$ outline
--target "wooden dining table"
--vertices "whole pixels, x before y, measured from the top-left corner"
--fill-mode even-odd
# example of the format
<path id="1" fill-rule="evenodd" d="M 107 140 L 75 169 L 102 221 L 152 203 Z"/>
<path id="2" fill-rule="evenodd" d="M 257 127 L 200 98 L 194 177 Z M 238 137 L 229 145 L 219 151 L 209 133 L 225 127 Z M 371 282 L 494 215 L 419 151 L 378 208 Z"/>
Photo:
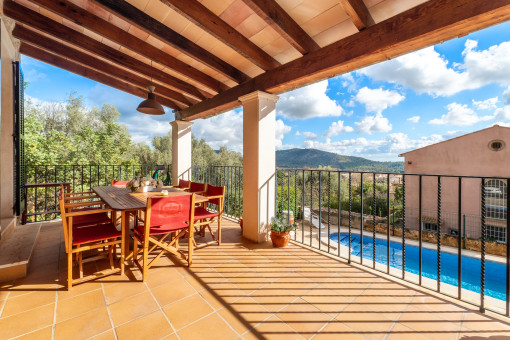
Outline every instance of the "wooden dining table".
<path id="1" fill-rule="evenodd" d="M 152 197 L 173 197 L 191 194 L 187 192 L 173 187 L 163 187 L 150 192 L 132 192 L 124 186 L 100 186 L 91 188 L 113 211 L 120 211 L 121 217 L 122 244 L 120 264 L 122 276 L 124 273 L 125 260 L 129 253 L 129 242 L 130 216 L 138 212 L 146 209 L 148 198 Z M 195 203 L 204 203 L 209 200 L 206 196 L 195 194 Z M 164 196 L 161 192 L 163 190 L 168 190 L 168 195 Z M 116 220 L 116 215 L 113 219 Z"/>

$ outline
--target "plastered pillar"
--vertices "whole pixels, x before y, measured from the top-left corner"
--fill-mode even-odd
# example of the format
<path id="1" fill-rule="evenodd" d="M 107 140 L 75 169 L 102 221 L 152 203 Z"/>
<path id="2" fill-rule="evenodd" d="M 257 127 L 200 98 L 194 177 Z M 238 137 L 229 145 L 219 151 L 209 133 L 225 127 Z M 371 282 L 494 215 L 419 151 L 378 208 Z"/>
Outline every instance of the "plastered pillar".
<path id="1" fill-rule="evenodd" d="M 191 180 L 191 156 L 192 148 L 191 127 L 194 123 L 178 120 L 176 120 L 169 123 L 172 127 L 172 184 L 177 186 L 179 179 L 187 180 Z"/>
<path id="2" fill-rule="evenodd" d="M 275 105 L 279 97 L 265 92 L 257 91 L 238 98 L 243 106 L 243 236 L 250 240 L 260 243 L 268 240 L 269 224 L 271 219 L 275 214 L 275 128 L 276 124 L 275 117 Z"/>

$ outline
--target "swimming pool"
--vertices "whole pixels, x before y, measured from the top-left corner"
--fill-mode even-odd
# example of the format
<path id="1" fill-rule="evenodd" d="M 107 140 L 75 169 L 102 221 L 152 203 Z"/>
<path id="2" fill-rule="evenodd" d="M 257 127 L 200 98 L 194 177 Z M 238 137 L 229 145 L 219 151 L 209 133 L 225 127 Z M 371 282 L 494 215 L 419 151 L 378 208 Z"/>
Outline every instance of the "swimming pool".
<path id="1" fill-rule="evenodd" d="M 489 261 L 485 261 L 485 295 L 502 300 L 506 300 L 506 268 L 505 264 Z M 462 288 L 479 293 L 480 291 L 480 283 L 481 263 L 480 259 L 464 256 L 462 256 Z M 441 281 L 454 286 L 458 286 L 458 256 L 455 254 L 441 252 Z M 437 250 L 422 248 L 422 275 L 433 280 L 437 280 Z M 419 275 L 419 247 L 406 244 L 405 249 L 405 255 L 406 271 Z M 402 243 L 390 242 L 390 266 L 395 268 L 402 269 Z M 376 239 L 376 262 L 387 265 L 387 243 L 385 239 Z M 372 261 L 372 247 L 373 241 L 372 237 L 363 235 L 363 257 Z M 351 234 L 351 254 L 357 256 L 361 256 L 360 235 L 356 234 Z M 342 246 L 348 246 L 348 233 L 341 233 L 340 242 Z M 338 242 L 338 232 L 330 235 L 332 241 Z"/>

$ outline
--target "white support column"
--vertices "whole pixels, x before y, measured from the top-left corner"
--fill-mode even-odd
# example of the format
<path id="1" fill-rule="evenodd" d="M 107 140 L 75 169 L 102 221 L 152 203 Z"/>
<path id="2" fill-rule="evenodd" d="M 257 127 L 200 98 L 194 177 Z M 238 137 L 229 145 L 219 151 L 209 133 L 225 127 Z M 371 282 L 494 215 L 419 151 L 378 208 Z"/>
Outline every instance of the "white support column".
<path id="1" fill-rule="evenodd" d="M 275 216 L 275 142 L 275 105 L 279 97 L 265 92 L 257 91 L 238 98 L 243 106 L 243 236 L 255 242 L 263 242 L 268 239 L 269 225 L 271 218 Z"/>
<path id="2" fill-rule="evenodd" d="M 194 123 L 180 120 L 176 120 L 169 123 L 172 127 L 172 184 L 177 185 L 179 179 L 187 180 L 191 180 L 191 153 L 192 148 L 191 127 Z"/>

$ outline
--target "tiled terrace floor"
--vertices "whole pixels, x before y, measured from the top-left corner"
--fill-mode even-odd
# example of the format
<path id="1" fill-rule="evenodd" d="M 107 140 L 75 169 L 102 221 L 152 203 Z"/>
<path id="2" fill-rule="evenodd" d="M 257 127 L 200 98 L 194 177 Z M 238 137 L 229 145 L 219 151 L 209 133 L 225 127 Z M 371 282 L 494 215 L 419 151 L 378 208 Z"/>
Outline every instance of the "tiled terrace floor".
<path id="1" fill-rule="evenodd" d="M 212 246 L 195 252 L 193 268 L 187 268 L 171 257 L 163 257 L 156 268 L 150 270 L 147 281 L 140 283 L 138 271 L 129 271 L 127 276 L 114 275 L 95 282 L 84 283 L 66 291 L 58 277 L 65 277 L 66 267 L 59 223 L 44 224 L 28 279 L 2 284 L 0 292 L 0 339 L 19 337 L 25 339 L 78 339 L 82 338 L 107 339 L 260 339 L 324 339 L 510 339 L 510 325 L 490 316 L 479 314 L 475 309 L 456 304 L 345 263 L 294 245 L 284 249 L 275 249 L 267 245 L 253 245 L 241 239 L 238 225 L 227 221 L 222 247 Z"/>

